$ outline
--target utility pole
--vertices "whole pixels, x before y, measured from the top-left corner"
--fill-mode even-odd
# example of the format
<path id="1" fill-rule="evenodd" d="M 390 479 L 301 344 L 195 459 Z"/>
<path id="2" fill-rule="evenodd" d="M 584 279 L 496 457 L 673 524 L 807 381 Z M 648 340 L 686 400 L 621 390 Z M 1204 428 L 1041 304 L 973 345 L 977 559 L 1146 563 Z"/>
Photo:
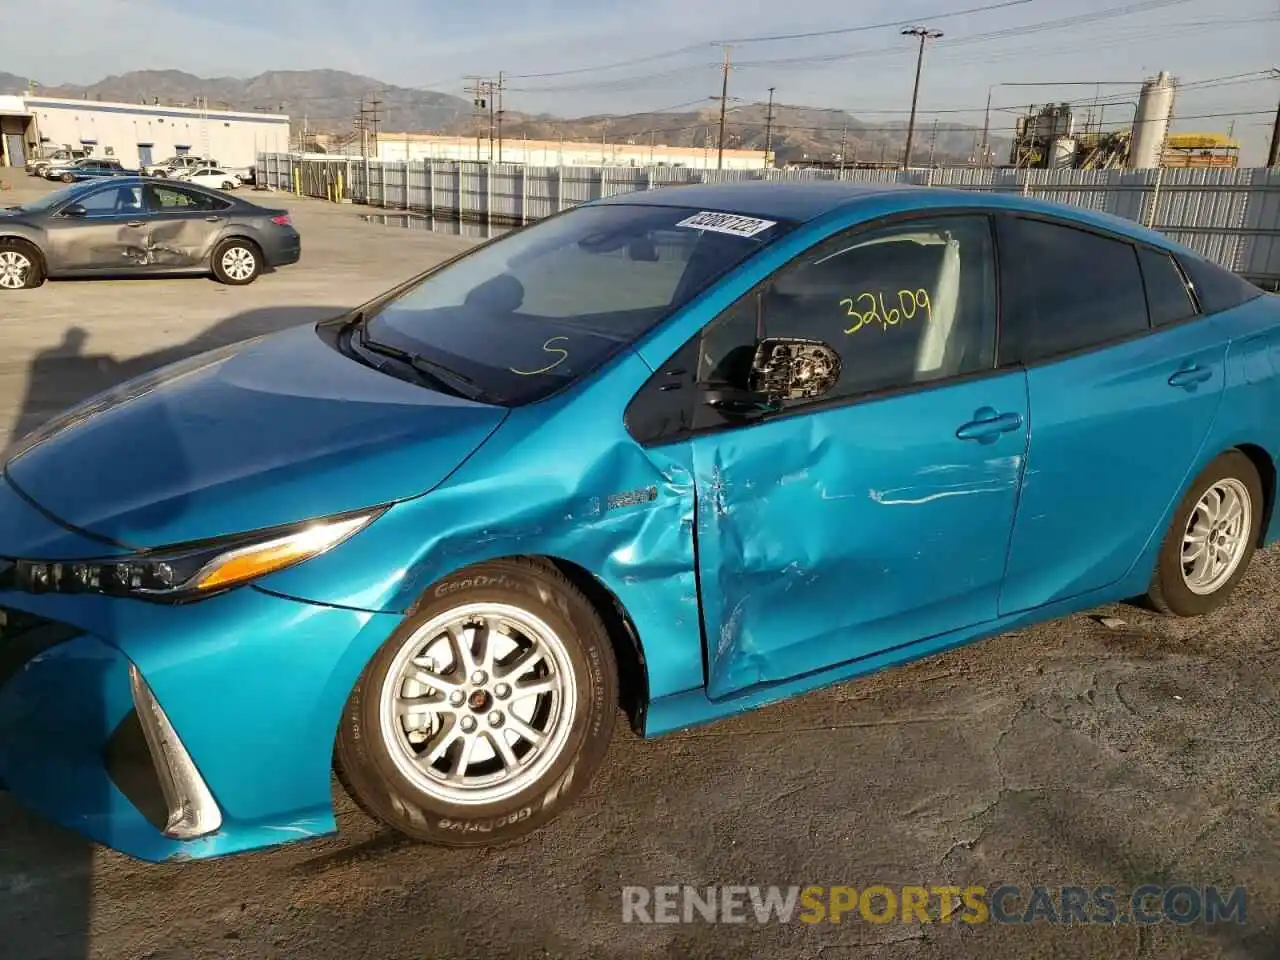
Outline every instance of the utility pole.
<path id="1" fill-rule="evenodd" d="M 497 113 L 497 141 L 498 145 L 497 160 L 498 164 L 502 162 L 502 156 L 503 138 L 502 127 L 504 116 L 504 112 L 502 104 L 502 98 L 504 87 L 503 76 L 503 72 L 499 71 L 496 87 Z"/>
<path id="2" fill-rule="evenodd" d="M 1275 118 L 1268 156 L 1267 167 L 1275 167 L 1280 166 L 1280 104 L 1278 104 Z M 1278 78 L 1280 78 L 1280 70 L 1273 70 L 1272 73 Z"/>
<path id="3" fill-rule="evenodd" d="M 769 95 L 766 119 L 765 146 L 765 163 L 771 165 L 772 130 L 774 93 L 776 88 L 770 87 L 768 91 Z"/>
<path id="4" fill-rule="evenodd" d="M 989 165 L 990 153 L 989 146 L 989 139 L 991 104 L 992 96 L 994 85 L 989 86 L 981 140 L 982 148 L 981 158 L 978 162 L 979 166 L 985 167 Z"/>
<path id="5" fill-rule="evenodd" d="M 477 76 L 469 76 L 465 78 L 472 83 L 465 89 L 471 94 L 473 109 L 472 120 L 476 130 L 476 160 L 479 161 L 481 157 L 481 118 L 487 104 L 483 80 Z"/>
<path id="6" fill-rule="evenodd" d="M 717 161 L 717 169 L 723 169 L 723 157 L 725 134 L 728 77 L 731 66 L 730 52 L 731 46 L 724 43 L 723 48 L 722 73 L 722 87 L 720 96 L 719 131 Z"/>
<path id="7" fill-rule="evenodd" d="M 901 30 L 902 35 L 918 37 L 919 47 L 908 127 L 906 137 L 903 165 L 904 169 L 909 168 L 911 160 L 912 146 L 924 49 L 926 40 L 933 39 L 938 39 L 944 36 L 942 32 L 921 26 L 917 26 Z"/>
<path id="8" fill-rule="evenodd" d="M 934 118 L 932 125 L 932 129 L 930 143 L 929 165 L 931 169 L 934 165 L 938 125 L 938 119 Z"/>
<path id="9" fill-rule="evenodd" d="M 383 101 L 374 94 L 369 101 L 370 105 L 369 110 L 369 128 L 370 132 L 369 145 L 370 154 L 376 159 L 378 155 L 377 135 L 378 129 L 380 106 Z"/>
<path id="10" fill-rule="evenodd" d="M 839 163 L 839 179 L 843 179 L 843 175 L 845 167 L 845 154 L 847 146 L 847 121 L 843 124 L 838 161 Z"/>

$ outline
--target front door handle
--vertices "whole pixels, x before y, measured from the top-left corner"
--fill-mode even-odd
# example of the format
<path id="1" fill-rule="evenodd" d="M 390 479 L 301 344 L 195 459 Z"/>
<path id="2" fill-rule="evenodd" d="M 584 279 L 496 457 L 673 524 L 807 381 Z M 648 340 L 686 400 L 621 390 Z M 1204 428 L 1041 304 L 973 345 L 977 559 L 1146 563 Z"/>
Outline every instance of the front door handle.
<path id="1" fill-rule="evenodd" d="M 209 216 L 205 218 L 207 222 L 221 222 L 223 218 L 216 216 Z"/>
<path id="2" fill-rule="evenodd" d="M 1195 365 L 1175 372 L 1167 381 L 1172 387 L 1191 388 L 1208 380 L 1213 376 L 1213 372 L 1209 367 Z"/>
<path id="3" fill-rule="evenodd" d="M 145 222 L 140 220 L 127 221 L 126 226 L 131 227 L 141 227 L 145 226 Z"/>
<path id="4" fill-rule="evenodd" d="M 982 443 L 993 443 L 1002 434 L 1022 428 L 1023 418 L 1019 413 L 1013 412 L 1001 414 L 992 408 L 984 407 L 975 412 L 975 419 L 963 425 L 956 430 L 956 437 L 962 440 L 975 440 Z"/>

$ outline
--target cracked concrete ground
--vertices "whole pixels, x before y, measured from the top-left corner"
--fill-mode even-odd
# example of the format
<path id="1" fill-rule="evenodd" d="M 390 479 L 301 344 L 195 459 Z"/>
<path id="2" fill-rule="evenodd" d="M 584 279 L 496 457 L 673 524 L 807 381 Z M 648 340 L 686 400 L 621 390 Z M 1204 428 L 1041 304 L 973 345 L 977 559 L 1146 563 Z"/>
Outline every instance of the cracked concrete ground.
<path id="1" fill-rule="evenodd" d="M 24 959 L 341 958 L 579 957 L 600 960 L 721 957 L 922 958 L 1280 958 L 1280 626 L 1280 549 L 1260 553 L 1230 606 L 1204 619 L 1178 621 L 1121 605 L 1015 633 L 717 724 L 645 743 L 621 731 L 599 776 L 572 811 L 516 847 L 491 852 L 441 851 L 401 843 L 380 832 L 337 792 L 342 834 L 335 838 L 220 861 L 154 866 L 95 849 L 29 816 L 0 793 L 0 956 Z M 292 200 L 306 245 L 303 264 L 236 291 L 200 279 L 63 283 L 0 298 L 0 403 L 6 423 L 32 425 L 89 389 L 190 349 L 353 304 L 459 245 L 460 240 L 361 224 L 352 209 Z M 1248 887 L 1246 924 L 1069 927 L 948 924 L 870 924 L 849 914 L 841 924 L 642 925 L 621 923 L 622 885 L 705 884 L 995 885 L 1001 883 L 1133 887 L 1145 882 Z M 88 332 L 77 357 L 60 355 L 55 347 L 73 325 Z"/>

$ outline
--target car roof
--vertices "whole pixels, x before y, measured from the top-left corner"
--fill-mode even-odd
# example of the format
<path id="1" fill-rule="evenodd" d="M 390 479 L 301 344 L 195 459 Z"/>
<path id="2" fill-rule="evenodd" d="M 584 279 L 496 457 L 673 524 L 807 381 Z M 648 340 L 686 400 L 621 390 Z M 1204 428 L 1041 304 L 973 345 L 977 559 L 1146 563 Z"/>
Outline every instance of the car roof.
<path id="1" fill-rule="evenodd" d="M 688 207 L 804 223 L 833 212 L 893 197 L 900 199 L 919 197 L 927 209 L 952 205 L 965 208 L 1044 214 L 1076 225 L 1091 226 L 1141 242 L 1186 253 L 1192 252 L 1185 246 L 1133 220 L 1111 214 L 1010 193 L 909 184 L 838 181 L 766 181 L 756 180 L 714 184 L 672 185 L 614 195 L 589 202 L 593 205 L 630 204 Z"/>
<path id="2" fill-rule="evenodd" d="M 804 222 L 855 202 L 895 192 L 928 189 L 909 185 L 878 184 L 832 181 L 793 182 L 744 181 L 718 184 L 698 184 L 667 186 L 648 191 L 619 194 L 593 201 L 597 204 L 635 204 L 694 207 L 728 211 L 744 215 Z"/>

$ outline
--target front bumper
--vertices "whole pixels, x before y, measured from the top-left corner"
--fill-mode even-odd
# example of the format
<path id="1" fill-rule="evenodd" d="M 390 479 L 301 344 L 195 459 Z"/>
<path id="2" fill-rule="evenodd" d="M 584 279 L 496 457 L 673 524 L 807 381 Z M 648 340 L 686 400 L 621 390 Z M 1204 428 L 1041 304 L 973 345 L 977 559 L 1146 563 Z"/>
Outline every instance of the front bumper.
<path id="1" fill-rule="evenodd" d="M 125 854 L 147 861 L 208 858 L 323 835 L 335 831 L 331 793 L 332 745 L 344 703 L 365 662 L 396 626 L 399 617 L 311 605 L 247 587 L 216 598 L 178 608 L 96 597 L 0 594 L 6 624 L 0 634 L 0 782 L 31 811 Z"/>

